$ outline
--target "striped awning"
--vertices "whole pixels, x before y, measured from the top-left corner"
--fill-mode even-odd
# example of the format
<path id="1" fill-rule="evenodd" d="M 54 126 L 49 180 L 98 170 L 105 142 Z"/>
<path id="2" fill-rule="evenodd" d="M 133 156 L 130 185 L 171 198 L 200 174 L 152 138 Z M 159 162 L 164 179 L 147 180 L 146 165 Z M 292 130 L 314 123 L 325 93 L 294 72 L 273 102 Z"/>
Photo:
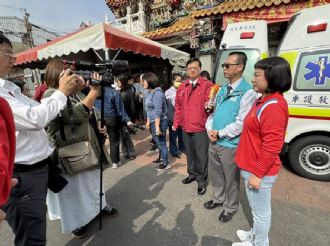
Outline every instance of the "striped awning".
<path id="1" fill-rule="evenodd" d="M 175 49 L 154 41 L 138 36 L 122 31 L 104 23 L 100 23 L 78 31 L 62 36 L 51 41 L 22 52 L 15 55 L 16 59 L 16 65 L 20 65 L 39 61 L 71 54 L 72 53 L 76 54 L 81 51 L 86 53 L 89 49 L 100 50 L 111 49 L 116 50 L 121 49 L 126 52 L 131 52 L 142 55 L 166 59 L 172 60 L 176 60 L 180 59 L 185 60 L 189 60 L 189 54 Z"/>

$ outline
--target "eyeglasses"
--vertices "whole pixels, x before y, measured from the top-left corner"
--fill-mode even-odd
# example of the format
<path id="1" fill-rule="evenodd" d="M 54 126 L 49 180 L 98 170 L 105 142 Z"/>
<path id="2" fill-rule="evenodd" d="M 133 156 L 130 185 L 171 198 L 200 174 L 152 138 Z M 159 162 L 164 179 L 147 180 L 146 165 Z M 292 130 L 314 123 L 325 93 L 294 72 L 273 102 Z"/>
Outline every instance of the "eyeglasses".
<path id="1" fill-rule="evenodd" d="M 4 56 L 8 56 L 10 58 L 14 59 L 15 57 L 13 53 L 7 53 L 3 51 L 0 50 L 0 53 L 6 55 Z"/>
<path id="2" fill-rule="evenodd" d="M 190 70 L 198 70 L 200 68 L 198 67 L 188 67 L 185 69 Z"/>
<path id="3" fill-rule="evenodd" d="M 237 65 L 241 65 L 239 64 L 234 64 L 225 63 L 221 64 L 222 68 L 224 68 L 228 69 L 232 66 Z"/>

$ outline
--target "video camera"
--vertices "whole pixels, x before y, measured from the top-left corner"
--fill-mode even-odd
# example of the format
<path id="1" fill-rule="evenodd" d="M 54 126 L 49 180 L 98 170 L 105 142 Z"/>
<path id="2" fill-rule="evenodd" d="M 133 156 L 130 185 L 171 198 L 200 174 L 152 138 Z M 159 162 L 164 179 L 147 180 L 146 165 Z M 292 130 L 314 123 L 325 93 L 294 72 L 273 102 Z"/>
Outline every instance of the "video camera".
<path id="1" fill-rule="evenodd" d="M 75 74 L 82 76 L 85 80 L 89 80 L 91 85 L 111 86 L 114 81 L 114 76 L 124 72 L 127 72 L 128 68 L 128 61 L 124 60 L 117 60 L 111 61 L 107 60 L 100 63 L 93 63 L 80 61 L 76 61 L 62 60 L 64 70 L 68 68 L 72 69 Z M 102 76 L 102 80 L 100 81 L 95 80 L 91 79 L 92 72 L 97 72 Z"/>

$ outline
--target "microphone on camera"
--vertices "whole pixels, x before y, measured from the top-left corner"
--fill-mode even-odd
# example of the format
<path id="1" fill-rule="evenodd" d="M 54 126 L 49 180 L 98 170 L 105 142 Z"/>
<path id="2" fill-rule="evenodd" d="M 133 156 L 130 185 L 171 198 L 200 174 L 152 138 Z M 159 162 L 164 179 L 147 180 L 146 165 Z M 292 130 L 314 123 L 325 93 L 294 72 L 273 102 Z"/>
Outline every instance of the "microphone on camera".
<path id="1" fill-rule="evenodd" d="M 96 68 L 96 64 L 95 63 L 80 61 L 76 61 L 64 60 L 61 62 L 65 65 L 71 65 L 78 69 L 79 68 L 80 70 L 85 69 L 87 69 Z"/>

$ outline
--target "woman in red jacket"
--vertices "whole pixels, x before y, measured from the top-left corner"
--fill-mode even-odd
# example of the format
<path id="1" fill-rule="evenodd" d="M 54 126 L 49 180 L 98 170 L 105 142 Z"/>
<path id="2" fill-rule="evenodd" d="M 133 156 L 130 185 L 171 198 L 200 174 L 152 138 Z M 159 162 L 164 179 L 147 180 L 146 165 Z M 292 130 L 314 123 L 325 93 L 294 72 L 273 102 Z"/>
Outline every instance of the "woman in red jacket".
<path id="1" fill-rule="evenodd" d="M 6 203 L 10 192 L 11 186 L 13 186 L 13 181 L 17 182 L 17 180 L 12 180 L 12 175 L 14 164 L 16 143 L 15 132 L 15 128 L 13 116 L 11 109 L 9 105 L 6 100 L 0 97 L 0 207 Z M 0 209 L 0 221 L 5 218 L 4 212 Z"/>
<path id="2" fill-rule="evenodd" d="M 0 206 L 4 205 L 8 198 L 10 192 L 12 175 L 14 164 L 16 143 L 15 132 L 15 128 L 13 116 L 11 109 L 9 105 L 6 100 L 0 97 Z"/>
<path id="3" fill-rule="evenodd" d="M 239 145 L 236 154 L 235 160 L 241 171 L 245 186 L 247 197 L 252 211 L 253 219 L 253 228 L 249 231 L 238 230 L 237 235 L 242 242 L 233 244 L 233 246 L 269 246 L 269 241 L 268 234 L 271 223 L 271 188 L 277 177 L 281 164 L 279 154 L 283 146 L 288 119 L 288 105 L 282 94 L 291 87 L 291 76 L 290 67 L 287 61 L 279 57 L 274 57 L 261 60 L 256 63 L 254 77 L 252 81 L 255 92 L 261 93 L 261 97 L 258 99 L 245 119 Z"/>

